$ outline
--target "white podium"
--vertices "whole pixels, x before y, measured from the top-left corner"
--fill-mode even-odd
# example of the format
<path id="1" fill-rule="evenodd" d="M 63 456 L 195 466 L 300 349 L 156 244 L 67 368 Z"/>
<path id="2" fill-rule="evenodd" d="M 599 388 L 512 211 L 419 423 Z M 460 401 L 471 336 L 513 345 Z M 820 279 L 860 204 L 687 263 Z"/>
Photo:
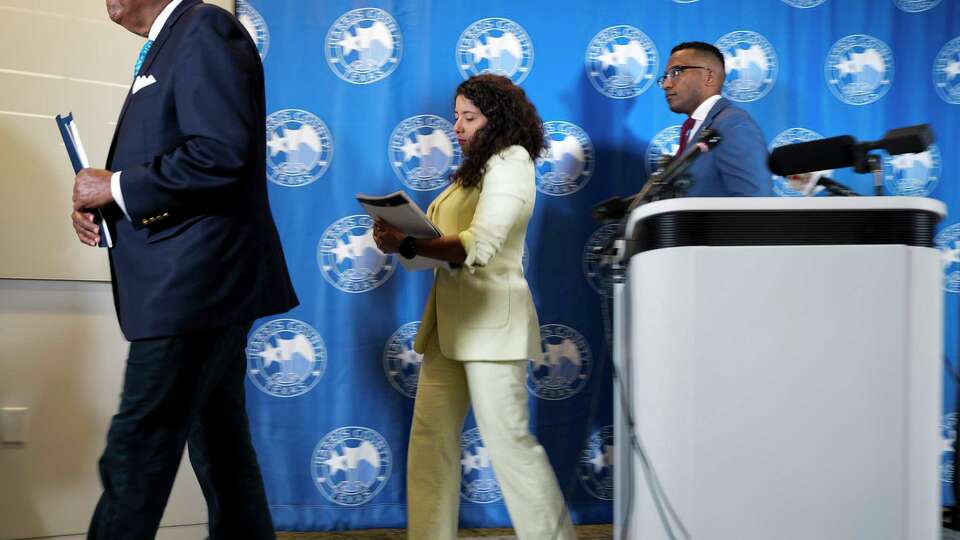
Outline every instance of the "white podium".
<path id="1" fill-rule="evenodd" d="M 663 521 L 669 520 L 675 538 L 684 538 L 663 501 L 658 505 L 650 484 L 658 485 L 691 537 L 697 540 L 934 540 L 940 538 L 939 425 L 942 403 L 942 278 L 938 251 L 932 247 L 934 228 L 946 209 L 938 200 L 908 197 L 677 199 L 647 204 L 630 215 L 624 234 L 628 244 L 621 252 L 626 282 L 615 286 L 615 361 L 618 367 L 615 432 L 615 538 L 654 540 L 671 538 Z M 629 444 L 629 418 L 654 474 L 649 473 Z"/>

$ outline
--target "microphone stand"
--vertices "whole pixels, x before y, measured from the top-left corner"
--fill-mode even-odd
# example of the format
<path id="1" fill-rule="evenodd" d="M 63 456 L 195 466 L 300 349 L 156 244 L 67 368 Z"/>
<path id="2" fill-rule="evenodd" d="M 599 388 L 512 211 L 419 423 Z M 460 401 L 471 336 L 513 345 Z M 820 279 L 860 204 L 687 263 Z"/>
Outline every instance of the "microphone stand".
<path id="1" fill-rule="evenodd" d="M 853 168 L 854 172 L 862 174 L 867 173 L 872 173 L 874 182 L 874 195 L 879 196 L 883 196 L 882 159 L 877 155 L 868 152 L 873 149 L 877 143 L 869 142 L 855 144 L 851 149 L 853 156 Z"/>
<path id="2" fill-rule="evenodd" d="M 689 188 L 689 183 L 682 181 L 685 172 L 701 154 L 705 153 L 717 145 L 721 140 L 720 134 L 713 129 L 703 129 L 694 144 L 694 148 L 689 152 L 673 160 L 666 166 L 653 174 L 638 193 L 631 197 L 632 201 L 625 212 L 625 216 L 637 207 L 653 200 L 667 188 L 672 187 L 680 187 L 685 190 Z"/>
<path id="3" fill-rule="evenodd" d="M 639 206 L 655 200 L 669 188 L 685 193 L 689 189 L 691 182 L 686 171 L 698 157 L 721 142 L 721 135 L 713 129 L 703 129 L 690 151 L 672 160 L 664 167 L 652 174 L 638 193 L 628 197 L 614 197 L 593 206 L 593 217 L 599 221 L 614 218 L 619 220 L 617 231 L 605 244 L 595 248 L 595 253 L 609 260 L 612 273 L 612 283 L 623 283 L 625 270 L 621 262 L 622 257 L 618 254 L 626 251 L 628 239 L 625 238 L 625 227 L 630 214 Z"/>
<path id="4" fill-rule="evenodd" d="M 671 188 L 677 193 L 685 193 L 689 188 L 691 183 L 689 179 L 684 173 L 701 154 L 708 151 L 719 143 L 721 139 L 720 134 L 713 130 L 704 129 L 694 144 L 694 148 L 689 152 L 668 162 L 666 166 L 659 169 L 650 176 L 639 192 L 627 197 L 614 197 L 593 205 L 592 212 L 594 219 L 598 221 L 621 220 L 640 205 L 657 200 Z"/>
<path id="5" fill-rule="evenodd" d="M 882 167 L 881 158 L 874 154 L 870 154 L 868 161 L 874 177 L 874 196 L 880 196 L 884 195 L 882 172 Z"/>

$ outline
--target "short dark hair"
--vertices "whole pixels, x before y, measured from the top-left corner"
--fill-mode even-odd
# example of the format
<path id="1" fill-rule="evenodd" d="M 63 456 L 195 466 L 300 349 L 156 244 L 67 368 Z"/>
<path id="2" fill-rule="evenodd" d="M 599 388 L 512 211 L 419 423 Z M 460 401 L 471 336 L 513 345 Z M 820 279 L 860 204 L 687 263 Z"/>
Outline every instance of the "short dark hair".
<path id="1" fill-rule="evenodd" d="M 671 54 L 681 50 L 692 49 L 710 54 L 714 56 L 719 61 L 720 65 L 725 67 L 725 63 L 724 56 L 718 48 L 711 44 L 698 41 L 693 41 L 691 42 L 684 42 L 677 45 L 671 50 Z"/>

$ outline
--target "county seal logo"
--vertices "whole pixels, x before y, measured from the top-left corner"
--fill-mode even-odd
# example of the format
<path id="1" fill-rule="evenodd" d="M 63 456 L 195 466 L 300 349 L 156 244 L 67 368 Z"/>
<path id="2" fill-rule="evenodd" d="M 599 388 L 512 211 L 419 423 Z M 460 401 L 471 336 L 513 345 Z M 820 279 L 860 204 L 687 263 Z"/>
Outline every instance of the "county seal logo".
<path id="1" fill-rule="evenodd" d="M 941 482 L 945 484 L 952 485 L 955 478 L 954 455 L 956 451 L 955 447 L 957 435 L 958 413 L 947 413 L 942 416 L 941 429 Z"/>
<path id="2" fill-rule="evenodd" d="M 461 453 L 461 468 L 462 476 L 460 489 L 461 498 L 469 502 L 484 504 L 492 503 L 502 499 L 502 493 L 495 476 L 489 454 L 481 438 L 478 428 L 473 428 L 464 432 L 460 437 Z"/>
<path id="3" fill-rule="evenodd" d="M 790 128 L 777 135 L 771 142 L 768 148 L 771 151 L 779 147 L 804 142 L 822 139 L 822 135 L 812 130 L 796 127 L 798 128 Z M 785 197 L 796 197 L 803 196 L 803 193 L 793 188 L 787 179 L 778 175 L 772 175 L 773 185 L 773 190 L 778 196 Z M 826 171 L 828 177 L 831 171 Z"/>
<path id="4" fill-rule="evenodd" d="M 778 57 L 773 47 L 765 37 L 753 31 L 736 31 L 724 35 L 714 45 L 724 54 L 726 76 L 723 87 L 723 95 L 732 100 L 740 102 L 749 102 L 757 100 L 766 95 L 774 86 L 778 73 Z"/>
<path id="5" fill-rule="evenodd" d="M 325 230 L 318 244 L 317 257 L 322 276 L 334 287 L 346 293 L 361 293 L 370 291 L 383 284 L 393 273 L 396 267 L 396 254 L 386 255 L 378 249 L 373 239 L 373 219 L 366 215 L 351 215 L 337 220 Z"/>
<path id="6" fill-rule="evenodd" d="M 315 329 L 305 322 L 294 319 L 274 319 L 263 324 L 254 331 L 248 340 L 246 351 L 248 376 L 253 384 L 260 390 L 269 395 L 277 397 L 292 397 L 302 395 L 315 387 L 323 375 L 327 362 L 327 353 L 323 339 Z"/>
<path id="7" fill-rule="evenodd" d="M 650 142 L 645 153 L 645 166 L 647 174 L 651 174 L 659 168 L 664 158 L 669 159 L 676 155 L 679 149 L 680 125 L 675 125 L 666 128 L 658 132 Z"/>
<path id="8" fill-rule="evenodd" d="M 588 45 L 585 57 L 585 67 L 588 78 L 596 90 L 609 98 L 622 99 L 636 97 L 649 89 L 655 79 L 659 65 L 659 56 L 655 45 L 649 37 L 637 28 L 626 25 L 607 27 L 594 36 Z"/>
<path id="9" fill-rule="evenodd" d="M 935 238 L 935 246 L 940 250 L 941 260 L 941 264 L 944 276 L 944 288 L 947 292 L 956 293 L 960 293 L 960 222 L 943 229 Z"/>
<path id="10" fill-rule="evenodd" d="M 784 0 L 782 1 L 792 7 L 804 9 L 808 8 L 812 8 L 824 3 L 827 0 Z"/>
<path id="11" fill-rule="evenodd" d="M 430 191 L 446 185 L 448 175 L 456 170 L 460 163 L 461 150 L 450 122 L 438 116 L 432 115 L 418 115 L 404 120 L 394 129 L 389 138 L 388 155 L 390 163 L 401 182 L 410 189 L 418 191 Z"/>
<path id="12" fill-rule="evenodd" d="M 538 191 L 546 195 L 557 196 L 569 195 L 578 191 L 586 185 L 592 176 L 594 161 L 594 150 L 592 142 L 584 130 L 572 123 L 563 121 L 551 121 L 543 124 L 547 145 L 544 157 L 537 159 L 536 165 L 536 184 Z"/>
<path id="13" fill-rule="evenodd" d="M 377 432 L 366 427 L 349 426 L 337 429 L 324 436 L 315 448 L 311 461 L 311 472 L 316 487 L 324 497 L 335 504 L 343 506 L 359 506 L 367 503 L 375 497 L 388 481 L 391 473 L 392 457 L 390 449 L 385 439 Z"/>
<path id="14" fill-rule="evenodd" d="M 404 396 L 415 399 L 420 368 L 422 361 L 422 355 L 413 350 L 413 344 L 421 322 L 415 321 L 403 325 L 389 337 L 383 353 L 383 366 L 388 380 L 393 387 Z"/>
<path id="15" fill-rule="evenodd" d="M 258 51 L 261 61 L 266 57 L 270 44 L 269 30 L 264 19 L 259 12 L 252 7 L 247 0 L 238 0 L 236 4 L 236 14 L 237 18 L 253 40 Z"/>
<path id="16" fill-rule="evenodd" d="M 579 461 L 578 471 L 581 484 L 589 494 L 598 499 L 605 500 L 613 500 L 614 492 L 614 426 L 605 426 L 593 434 L 586 442 Z"/>
<path id="17" fill-rule="evenodd" d="M 936 145 L 932 144 L 922 153 L 887 156 L 883 157 L 883 165 L 885 182 L 888 192 L 896 195 L 909 196 L 929 196 L 937 185 L 941 168 L 940 153 Z"/>
<path id="18" fill-rule="evenodd" d="M 581 391 L 590 377 L 593 365 L 592 354 L 586 341 L 578 331 L 570 327 L 558 324 L 547 324 L 540 327 L 543 354 L 541 358 L 530 360 L 528 367 L 527 387 L 530 393 L 544 400 L 560 400 L 569 398 Z"/>
<path id="19" fill-rule="evenodd" d="M 837 99 L 851 105 L 865 105 L 876 101 L 886 94 L 892 84 L 894 72 L 893 56 L 891 50 L 883 41 L 868 35 L 856 34 L 839 39 L 830 49 L 825 64 L 825 74 L 828 86 Z"/>
<path id="20" fill-rule="evenodd" d="M 384 10 L 373 8 L 363 8 L 349 11 L 337 19 L 327 32 L 325 42 L 325 52 L 328 65 L 337 76 L 347 82 L 354 84 L 369 84 L 386 78 L 394 71 L 401 60 L 403 45 L 399 27 L 393 17 Z"/>
<path id="21" fill-rule="evenodd" d="M 938 5 L 942 0 L 894 0 L 894 4 L 903 11 L 910 13 L 914 13 L 926 11 Z"/>
<path id="22" fill-rule="evenodd" d="M 491 73 L 509 78 L 516 84 L 522 83 L 533 67 L 534 53 L 533 44 L 526 30 L 514 21 L 503 18 L 484 18 L 469 25 L 460 36 L 456 46 L 456 57 L 458 69 L 464 79 L 479 73 Z"/>
<path id="23" fill-rule="evenodd" d="M 600 254 L 600 250 L 608 244 L 610 240 L 617 232 L 619 225 L 614 222 L 600 227 L 590 236 L 583 249 L 582 262 L 582 267 L 584 275 L 591 287 L 598 293 L 608 298 L 612 298 L 613 294 L 611 267 L 610 262 Z"/>
<path id="24" fill-rule="evenodd" d="M 960 104 L 960 36 L 948 42 L 939 52 L 934 62 L 933 71 L 934 84 L 938 94 L 943 100 L 950 104 Z"/>
<path id="25" fill-rule="evenodd" d="M 270 114 L 267 119 L 266 131 L 268 152 L 266 164 L 268 179 L 278 185 L 289 187 L 299 187 L 307 185 L 320 178 L 327 171 L 333 156 L 333 146 L 330 131 L 324 122 L 310 112 L 297 109 L 283 109 Z"/>

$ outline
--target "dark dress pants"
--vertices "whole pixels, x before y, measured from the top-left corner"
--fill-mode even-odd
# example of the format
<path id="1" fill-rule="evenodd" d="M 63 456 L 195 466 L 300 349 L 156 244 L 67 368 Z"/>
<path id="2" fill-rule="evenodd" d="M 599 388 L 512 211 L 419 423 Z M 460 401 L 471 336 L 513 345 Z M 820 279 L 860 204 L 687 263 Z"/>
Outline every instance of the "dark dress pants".
<path id="1" fill-rule="evenodd" d="M 211 540 L 240 539 L 258 540 L 275 538 L 258 464 L 250 436 L 244 393 L 246 339 L 250 324 L 241 324 L 186 335 L 131 342 L 118 413 L 112 419 L 99 468 L 104 490 L 95 511 L 87 539 L 106 540 L 149 540 L 155 537 L 185 446 L 207 503 Z"/>

